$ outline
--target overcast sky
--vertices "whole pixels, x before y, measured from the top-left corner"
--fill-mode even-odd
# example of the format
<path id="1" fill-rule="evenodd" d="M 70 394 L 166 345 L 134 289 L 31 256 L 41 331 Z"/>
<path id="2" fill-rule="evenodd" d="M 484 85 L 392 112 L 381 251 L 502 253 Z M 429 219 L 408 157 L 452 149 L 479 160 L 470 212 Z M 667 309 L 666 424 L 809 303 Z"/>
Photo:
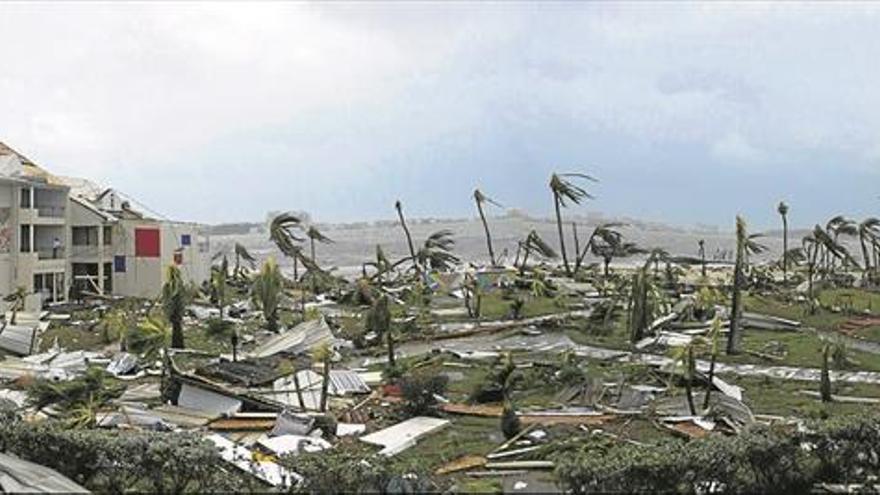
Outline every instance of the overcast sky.
<path id="1" fill-rule="evenodd" d="M 351 4 L 39 3 L 0 3 L 0 139 L 58 174 L 87 177 L 118 189 L 175 218 L 213 222 L 263 219 L 267 209 L 307 210 L 320 221 L 392 218 L 394 199 L 401 198 L 412 216 L 472 216 L 471 192 L 476 185 L 505 205 L 543 214 L 551 211 L 546 181 L 552 170 L 587 172 L 602 180 L 590 188 L 598 199 L 580 208 L 673 223 L 732 226 L 734 214 L 742 213 L 757 227 L 776 226 L 775 204 L 782 198 L 790 204 L 793 224 L 807 226 L 839 212 L 861 217 L 880 211 L 880 4 L 787 4 L 559 3 Z"/>

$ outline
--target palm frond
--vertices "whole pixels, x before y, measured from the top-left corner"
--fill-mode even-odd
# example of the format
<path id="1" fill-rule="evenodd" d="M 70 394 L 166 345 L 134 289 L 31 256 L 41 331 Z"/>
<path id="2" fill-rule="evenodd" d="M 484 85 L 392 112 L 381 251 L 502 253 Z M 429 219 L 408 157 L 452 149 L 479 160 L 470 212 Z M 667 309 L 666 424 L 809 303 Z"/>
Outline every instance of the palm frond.
<path id="1" fill-rule="evenodd" d="M 497 202 L 480 191 L 480 189 L 475 189 L 473 196 L 477 203 L 488 203 L 500 208 L 504 208 L 501 204 Z"/>
<path id="2" fill-rule="evenodd" d="M 298 231 L 302 231 L 303 227 L 301 219 L 292 213 L 287 212 L 280 214 L 273 218 L 269 229 L 270 239 L 284 255 L 294 257 L 299 247 L 297 244 L 306 240 L 295 233 Z"/>
<path id="3" fill-rule="evenodd" d="M 325 235 L 321 232 L 314 226 L 310 226 L 306 233 L 307 237 L 317 242 L 326 244 L 335 242 L 333 240 Z"/>

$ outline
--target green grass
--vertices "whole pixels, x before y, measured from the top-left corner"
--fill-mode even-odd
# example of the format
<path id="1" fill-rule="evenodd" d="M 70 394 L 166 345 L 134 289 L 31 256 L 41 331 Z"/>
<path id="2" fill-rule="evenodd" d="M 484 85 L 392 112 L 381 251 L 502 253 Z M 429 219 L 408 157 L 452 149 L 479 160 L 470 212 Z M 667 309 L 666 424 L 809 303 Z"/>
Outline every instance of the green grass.
<path id="1" fill-rule="evenodd" d="M 485 455 L 489 453 L 504 441 L 500 428 L 500 421 L 496 418 L 490 418 L 463 416 L 450 416 L 451 424 L 441 431 L 427 437 L 405 453 L 408 458 L 418 458 L 423 466 L 433 471 L 447 463 L 467 455 Z"/>
<path id="2" fill-rule="evenodd" d="M 867 404 L 839 403 L 835 402 L 824 404 L 817 398 L 798 393 L 802 390 L 818 391 L 819 382 L 806 382 L 786 380 L 778 380 L 760 377 L 745 377 L 729 375 L 722 378 L 743 388 L 745 403 L 751 407 L 753 413 L 760 414 L 815 418 L 872 411 L 876 412 L 880 406 Z M 867 384 L 839 384 L 833 384 L 833 394 L 862 397 L 880 397 L 880 386 Z M 702 398 L 702 391 L 698 396 Z"/>

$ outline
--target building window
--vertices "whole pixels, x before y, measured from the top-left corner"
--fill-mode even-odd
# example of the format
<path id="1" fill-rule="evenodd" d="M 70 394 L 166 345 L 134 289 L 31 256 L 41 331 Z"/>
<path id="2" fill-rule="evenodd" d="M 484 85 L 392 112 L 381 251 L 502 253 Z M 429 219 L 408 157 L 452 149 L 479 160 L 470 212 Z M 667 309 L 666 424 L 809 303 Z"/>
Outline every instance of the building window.
<path id="1" fill-rule="evenodd" d="M 158 258 L 161 254 L 160 232 L 159 229 L 149 228 L 135 228 L 135 256 L 140 257 Z"/>
<path id="2" fill-rule="evenodd" d="M 184 246 L 191 246 L 192 242 L 192 239 L 190 234 L 182 234 L 181 237 L 181 245 Z"/>
<path id="3" fill-rule="evenodd" d="M 126 260 L 125 256 L 114 256 L 114 273 L 126 273 Z"/>
<path id="4" fill-rule="evenodd" d="M 20 252 L 26 253 L 31 252 L 31 225 L 20 225 Z"/>
<path id="5" fill-rule="evenodd" d="M 21 195 L 20 204 L 21 208 L 25 208 L 28 209 L 32 207 L 31 202 L 31 189 L 27 187 L 22 187 L 20 194 Z"/>
<path id="6" fill-rule="evenodd" d="M 113 241 L 113 234 L 112 236 L 113 231 L 112 226 L 103 226 L 103 244 L 106 246 L 112 245 Z"/>
<path id="7" fill-rule="evenodd" d="M 97 246 L 97 229 L 94 227 L 71 227 L 72 244 L 75 246 Z"/>

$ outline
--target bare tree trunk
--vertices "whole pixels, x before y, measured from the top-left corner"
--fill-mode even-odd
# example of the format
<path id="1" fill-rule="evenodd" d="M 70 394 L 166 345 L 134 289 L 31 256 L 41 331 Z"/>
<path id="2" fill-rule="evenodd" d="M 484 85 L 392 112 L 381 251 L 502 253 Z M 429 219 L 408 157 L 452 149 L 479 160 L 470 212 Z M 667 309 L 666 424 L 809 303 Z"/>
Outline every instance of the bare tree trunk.
<path id="1" fill-rule="evenodd" d="M 705 396 L 703 407 L 704 410 L 708 409 L 710 402 L 710 398 L 713 385 L 714 372 L 715 372 L 716 357 L 717 357 L 714 351 L 711 357 L 709 370 L 708 375 L 708 379 L 709 381 L 707 390 Z"/>
<path id="2" fill-rule="evenodd" d="M 323 377 L 321 395 L 320 412 L 327 412 L 327 407 L 329 387 L 330 377 L 330 361 L 328 356 L 323 362 Z"/>
<path id="3" fill-rule="evenodd" d="M 404 231 L 407 241 L 408 247 L 414 266 L 418 272 L 421 272 L 416 256 L 414 246 L 410 232 L 406 223 L 402 209 L 401 203 L 399 201 L 396 203 L 396 207 L 401 225 Z"/>
<path id="4" fill-rule="evenodd" d="M 490 257 L 491 264 L 493 267 L 497 265 L 492 243 L 491 233 L 481 203 L 478 199 L 476 202 L 478 210 L 483 226 L 485 233 L 488 250 Z"/>
<path id="5" fill-rule="evenodd" d="M 566 274 L 570 278 L 572 275 L 571 269 L 568 261 L 564 237 L 565 237 L 563 228 L 560 199 L 554 192 L 555 211 L 557 220 L 557 225 L 560 245 L 560 249 Z"/>
<path id="6" fill-rule="evenodd" d="M 689 408 L 691 415 L 696 415 L 696 411 L 693 394 L 692 380 L 695 374 L 695 360 L 693 352 L 693 346 L 688 346 L 687 363 L 687 370 L 685 379 L 686 395 Z"/>
<path id="7" fill-rule="evenodd" d="M 783 225 L 783 284 L 787 286 L 788 255 L 788 224 L 786 215 L 782 215 Z"/>
<path id="8" fill-rule="evenodd" d="M 303 398 L 302 391 L 298 377 L 297 372 L 293 373 L 293 378 L 295 390 L 300 409 L 305 412 L 306 408 Z"/>

